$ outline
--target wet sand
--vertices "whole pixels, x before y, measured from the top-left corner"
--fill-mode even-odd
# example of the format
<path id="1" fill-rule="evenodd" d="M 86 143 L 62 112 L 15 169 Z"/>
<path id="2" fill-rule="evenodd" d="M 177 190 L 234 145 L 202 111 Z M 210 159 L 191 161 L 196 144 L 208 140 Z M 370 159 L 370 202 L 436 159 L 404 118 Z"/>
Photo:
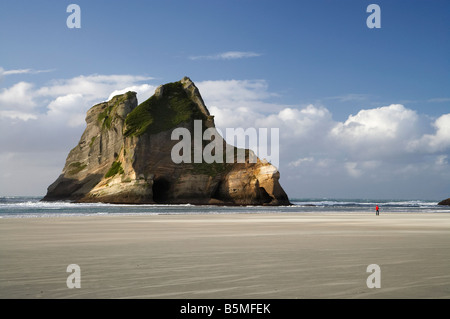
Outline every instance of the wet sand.
<path id="1" fill-rule="evenodd" d="M 303 298 L 450 298 L 450 214 L 412 214 L 404 213 L 375 215 L 367 213 L 330 213 L 318 214 L 305 213 L 297 214 L 166 215 L 152 216 L 114 216 L 0 219 L 0 298 L 247 298 L 282 298 L 286 299 Z M 66 271 L 68 264 L 78 264 L 81 270 L 81 288 L 67 289 L 66 280 L 69 275 Z M 366 282 L 369 275 L 366 271 L 369 264 L 378 264 L 381 270 L 381 288 L 368 288 Z"/>

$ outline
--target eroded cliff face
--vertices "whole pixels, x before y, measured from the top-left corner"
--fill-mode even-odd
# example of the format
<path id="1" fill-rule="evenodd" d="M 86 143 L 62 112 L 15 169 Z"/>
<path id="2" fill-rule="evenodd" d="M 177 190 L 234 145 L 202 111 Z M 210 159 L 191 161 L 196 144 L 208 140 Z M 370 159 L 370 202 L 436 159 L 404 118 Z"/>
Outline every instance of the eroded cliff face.
<path id="1" fill-rule="evenodd" d="M 247 157 L 245 163 L 174 163 L 171 156 L 172 148 L 180 141 L 171 139 L 172 131 L 176 128 L 185 128 L 190 132 L 194 132 L 194 120 L 201 120 L 203 131 L 208 128 L 214 128 L 214 120 L 208 111 L 198 90 L 190 79 L 185 77 L 180 81 L 160 86 L 152 97 L 138 106 L 135 92 L 130 92 L 114 97 L 109 101 L 93 106 L 87 113 L 86 120 L 87 126 L 77 146 L 69 153 L 62 173 L 54 183 L 49 186 L 47 195 L 42 200 L 70 200 L 79 202 L 134 203 L 176 203 L 234 205 L 289 205 L 289 199 L 279 183 L 279 173 L 275 167 L 268 163 L 257 159 L 256 163 L 251 163 Z M 227 143 L 220 137 L 217 143 L 222 143 L 223 149 L 227 149 Z M 247 151 L 250 156 L 254 156 L 253 152 Z M 235 152 L 235 147 L 228 147 Z"/>

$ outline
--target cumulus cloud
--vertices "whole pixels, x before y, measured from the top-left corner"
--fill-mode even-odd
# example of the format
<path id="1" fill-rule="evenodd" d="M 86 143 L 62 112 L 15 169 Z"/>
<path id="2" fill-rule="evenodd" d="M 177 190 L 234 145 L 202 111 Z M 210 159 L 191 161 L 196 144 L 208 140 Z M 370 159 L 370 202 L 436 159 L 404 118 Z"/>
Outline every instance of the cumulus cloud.
<path id="1" fill-rule="evenodd" d="M 265 117 L 256 120 L 256 125 L 260 127 L 278 127 L 282 128 L 282 137 L 287 138 L 304 138 L 313 139 L 318 135 L 323 136 L 324 132 L 330 128 L 333 124 L 331 114 L 326 108 L 319 106 L 317 107 L 311 104 L 307 106 L 299 109 L 298 108 L 286 107 L 284 108 L 276 114 L 271 114 Z"/>
<path id="2" fill-rule="evenodd" d="M 261 56 L 261 54 L 259 53 L 254 52 L 232 51 L 226 51 L 228 52 L 224 52 L 216 54 L 211 55 L 193 56 L 189 57 L 189 59 L 194 60 L 230 60 L 246 58 L 257 57 Z"/>
<path id="3" fill-rule="evenodd" d="M 128 75 L 90 75 L 86 76 L 82 75 L 69 79 L 64 79 L 52 81 L 49 85 L 39 88 L 36 92 L 37 95 L 44 96 L 56 97 L 69 94 L 81 94 L 90 99 L 101 99 L 106 100 L 109 95 L 115 90 L 127 87 L 137 82 L 151 80 L 151 77 Z"/>
<path id="4" fill-rule="evenodd" d="M 4 88 L 0 90 L 0 108 L 3 110 L 7 109 L 12 110 L 31 110 L 36 106 L 36 102 L 33 94 L 34 88 L 33 84 L 26 82 L 20 82 L 15 84 L 9 88 Z"/>
<path id="5" fill-rule="evenodd" d="M 131 90 L 136 91 L 140 100 L 148 98 L 156 87 L 146 84 L 140 84 L 139 82 L 151 80 L 151 77 L 131 75 L 96 75 L 80 76 L 68 79 L 61 79 L 52 81 L 46 85 L 37 87 L 32 83 L 22 81 L 15 84 L 10 87 L 0 90 L 0 118 L 7 118 L 26 121 L 33 119 L 38 119 L 63 122 L 72 127 L 77 126 L 82 126 L 84 123 L 85 112 L 92 106 L 100 102 L 108 100 L 112 96 Z M 10 70 L 9 74 L 23 74 L 33 72 L 45 72 L 26 69 L 22 70 Z M 9 71 L 3 71 L 3 74 L 8 74 Z"/>
<path id="6" fill-rule="evenodd" d="M 307 143 L 307 149 L 316 149 L 313 145 L 317 145 L 333 154 L 344 153 L 353 160 L 360 159 L 362 153 L 376 159 L 389 157 L 393 152 L 396 156 L 400 153 L 409 156 L 413 145 L 417 147 L 428 146 L 426 151 L 431 152 L 450 148 L 450 115 L 444 115 L 437 119 L 433 124 L 436 130 L 436 134 L 425 134 L 424 123 L 427 119 L 421 116 L 415 111 L 400 104 L 394 104 L 374 108 L 362 109 L 355 115 L 349 115 L 345 121 L 335 121 L 330 110 L 323 106 L 310 104 L 305 106 L 295 106 L 272 103 L 267 101 L 279 95 L 269 92 L 267 82 L 263 80 L 246 81 L 231 80 L 229 81 L 204 81 L 197 84 L 210 111 L 215 117 L 216 125 L 222 128 L 229 127 L 279 127 L 282 131 L 282 136 L 290 143 L 300 142 Z M 296 159 L 310 158 L 307 156 Z"/>
<path id="7" fill-rule="evenodd" d="M 355 116 L 350 115 L 344 123 L 338 123 L 331 133 L 353 143 L 357 141 L 363 141 L 372 140 L 370 141 L 392 139 L 407 136 L 413 131 L 418 118 L 416 112 L 405 108 L 402 104 L 393 104 L 392 105 L 371 109 L 359 111 Z"/>
<path id="8" fill-rule="evenodd" d="M 278 104 L 268 102 L 268 100 L 277 96 L 277 94 L 269 92 L 268 87 L 268 83 L 264 80 L 223 80 L 221 81 L 204 81 L 196 83 L 211 114 L 215 115 L 216 125 L 221 128 L 234 127 L 255 127 L 255 120 L 263 118 L 264 114 L 272 114 L 270 113 L 281 111 L 285 106 Z"/>
<path id="9" fill-rule="evenodd" d="M 57 121 L 66 122 L 70 127 L 80 126 L 84 124 L 84 120 L 85 114 L 80 113 L 80 106 L 85 106 L 86 102 L 84 99 L 82 94 L 69 94 L 62 96 L 58 97 L 54 100 L 48 105 L 48 113 L 47 111 L 48 118 Z"/>
<path id="10" fill-rule="evenodd" d="M 351 149 L 353 153 L 359 152 L 359 157 L 365 157 L 384 156 L 380 154 L 392 155 L 400 153 L 405 151 L 409 141 L 417 137 L 421 132 L 421 128 L 419 124 L 419 115 L 414 111 L 406 108 L 402 105 L 398 104 L 369 109 L 361 110 L 355 115 L 350 115 L 345 122 L 338 122 L 330 132 L 330 137 L 341 147 L 347 149 Z"/>
<path id="11" fill-rule="evenodd" d="M 146 100 L 153 95 L 157 87 L 147 84 L 143 84 L 141 85 L 135 85 L 124 88 L 119 90 L 115 90 L 109 95 L 108 100 L 112 98 L 117 95 L 127 93 L 125 92 L 131 91 L 136 92 L 140 102 L 142 102 Z"/>
<path id="12" fill-rule="evenodd" d="M 427 134 L 423 135 L 420 139 L 411 141 L 408 144 L 408 148 L 412 151 L 433 152 L 437 152 L 447 150 L 450 148 L 450 112 L 449 114 L 445 114 L 439 117 L 432 125 L 435 129 L 435 134 Z"/>
<path id="13" fill-rule="evenodd" d="M 351 190 L 356 191 L 364 190 L 369 194 L 373 191 L 381 192 L 385 184 L 392 185 L 407 189 L 423 180 L 442 180 L 443 176 L 448 176 L 450 149 L 450 116 L 444 115 L 433 121 L 402 104 L 393 104 L 376 107 L 367 107 L 341 121 L 334 120 L 330 109 L 322 105 L 284 105 L 275 102 L 279 95 L 269 91 L 268 83 L 263 80 L 249 81 L 205 81 L 197 84 L 211 113 L 215 118 L 216 125 L 222 128 L 231 127 L 280 128 L 280 170 L 287 187 L 296 191 L 320 194 L 330 189 L 337 193 Z M 364 101 L 370 99 L 368 95 L 343 94 L 339 99 Z"/>

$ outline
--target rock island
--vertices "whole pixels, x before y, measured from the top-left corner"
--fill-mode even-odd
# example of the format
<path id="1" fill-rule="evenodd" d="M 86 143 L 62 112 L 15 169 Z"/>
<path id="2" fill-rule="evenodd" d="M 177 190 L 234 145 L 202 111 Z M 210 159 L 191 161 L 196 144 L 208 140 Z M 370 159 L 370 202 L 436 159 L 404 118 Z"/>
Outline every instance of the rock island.
<path id="1" fill-rule="evenodd" d="M 245 162 L 175 163 L 171 157 L 172 148 L 178 141 L 171 139 L 172 130 L 181 127 L 193 132 L 195 120 L 201 120 L 203 129 L 215 128 L 214 117 L 210 115 L 196 86 L 187 76 L 180 81 L 166 84 L 157 88 L 154 95 L 139 105 L 135 92 L 128 92 L 114 97 L 109 101 L 98 104 L 88 110 L 86 118 L 87 126 L 77 146 L 69 152 L 62 172 L 55 182 L 49 186 L 44 201 L 68 200 L 75 202 L 98 202 L 122 204 L 178 204 L 217 205 L 290 205 L 289 199 L 279 182 L 280 175 L 276 167 L 264 160 L 257 158 L 251 150 L 245 150 Z M 256 161 L 249 161 L 250 156 L 255 156 Z M 230 146 L 220 137 L 224 146 Z"/>

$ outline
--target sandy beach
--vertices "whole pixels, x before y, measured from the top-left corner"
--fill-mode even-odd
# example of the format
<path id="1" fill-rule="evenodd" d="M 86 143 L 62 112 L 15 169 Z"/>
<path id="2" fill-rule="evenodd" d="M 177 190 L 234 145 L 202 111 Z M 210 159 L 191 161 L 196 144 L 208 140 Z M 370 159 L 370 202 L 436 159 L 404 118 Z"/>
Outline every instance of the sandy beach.
<path id="1" fill-rule="evenodd" d="M 335 213 L 317 214 L 306 213 L 302 214 L 257 214 L 110 216 L 41 218 L 0 218 L 0 298 L 249 298 L 450 298 L 450 214 L 412 214 L 404 213 L 375 215 L 368 213 Z M 65 282 L 70 273 L 65 271 L 70 263 L 79 265 L 81 272 L 81 288 L 69 289 Z M 366 282 L 368 276 L 367 265 L 379 264 L 381 272 L 381 288 L 368 288 Z"/>

